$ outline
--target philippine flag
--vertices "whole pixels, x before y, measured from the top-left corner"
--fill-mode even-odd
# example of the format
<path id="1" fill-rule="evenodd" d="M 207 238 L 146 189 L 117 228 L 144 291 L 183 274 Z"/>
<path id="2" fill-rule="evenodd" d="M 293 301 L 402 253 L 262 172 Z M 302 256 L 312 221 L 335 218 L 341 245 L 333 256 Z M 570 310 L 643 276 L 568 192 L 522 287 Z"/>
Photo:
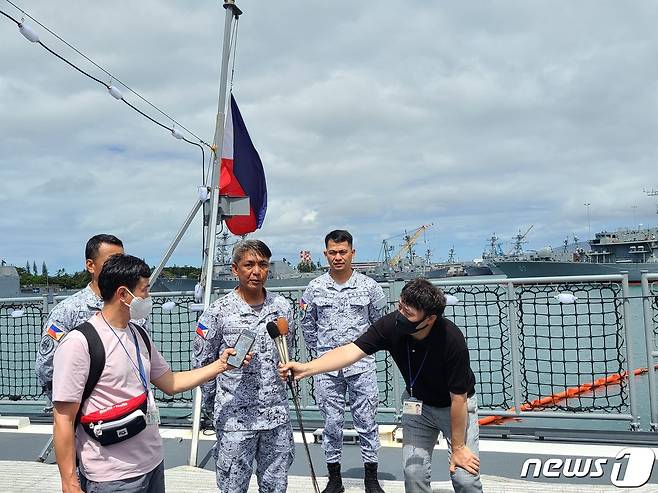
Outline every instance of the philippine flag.
<path id="1" fill-rule="evenodd" d="M 250 215 L 232 217 L 226 220 L 227 227 L 235 235 L 243 235 L 254 231 L 262 226 L 267 208 L 267 193 L 265 176 L 261 160 L 250 138 L 234 97 L 231 93 L 228 115 L 226 122 L 221 163 L 220 184 L 220 194 L 236 197 L 250 197 Z"/>
<path id="2" fill-rule="evenodd" d="M 207 327 L 206 327 L 201 323 L 199 322 L 197 325 L 196 329 L 196 333 L 200 336 L 205 339 L 208 331 Z"/>
<path id="3" fill-rule="evenodd" d="M 56 341 L 59 341 L 60 339 L 64 334 L 64 332 L 58 327 L 54 324 L 51 324 L 47 331 L 47 334 Z"/>

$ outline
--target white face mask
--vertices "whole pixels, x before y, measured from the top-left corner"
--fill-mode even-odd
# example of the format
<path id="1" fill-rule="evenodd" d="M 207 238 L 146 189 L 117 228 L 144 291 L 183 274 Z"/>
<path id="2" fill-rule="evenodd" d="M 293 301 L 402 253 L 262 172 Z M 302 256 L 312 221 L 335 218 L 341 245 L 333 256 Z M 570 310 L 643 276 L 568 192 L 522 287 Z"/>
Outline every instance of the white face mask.
<path id="1" fill-rule="evenodd" d="M 131 319 L 134 320 L 144 319 L 148 317 L 151 313 L 153 304 L 151 296 L 144 298 L 136 297 L 131 291 L 126 288 L 129 293 L 133 296 L 131 303 L 125 305 L 129 306 Z"/>

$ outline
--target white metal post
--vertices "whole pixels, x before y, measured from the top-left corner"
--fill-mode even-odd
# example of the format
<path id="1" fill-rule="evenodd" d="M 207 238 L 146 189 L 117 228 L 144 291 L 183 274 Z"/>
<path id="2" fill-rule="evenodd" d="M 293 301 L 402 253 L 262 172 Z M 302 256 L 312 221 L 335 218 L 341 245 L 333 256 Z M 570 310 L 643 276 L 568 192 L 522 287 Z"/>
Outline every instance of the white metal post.
<path id="1" fill-rule="evenodd" d="M 654 432 L 658 431 L 658 411 L 656 391 L 655 360 L 656 352 L 653 322 L 653 313 L 651 305 L 651 294 L 646 271 L 643 271 L 641 278 L 643 313 L 647 362 L 648 381 L 649 385 L 650 411 L 650 430 Z"/>
<path id="2" fill-rule="evenodd" d="M 211 186 L 210 211 L 208 222 L 207 247 L 205 253 L 204 267 L 201 278 L 205 281 L 204 300 L 204 310 L 209 307 L 211 300 L 213 271 L 216 245 L 217 223 L 221 219 L 219 201 L 220 166 L 223 147 L 224 129 L 226 110 L 226 101 L 228 66 L 230 54 L 231 25 L 233 17 L 237 17 L 241 12 L 235 4 L 234 0 L 226 0 L 223 5 L 226 10 L 225 19 L 218 108 L 215 133 L 213 142 L 214 151 Z M 196 387 L 194 397 L 192 439 L 189 460 L 189 465 L 197 466 L 197 457 L 200 425 L 201 403 L 202 398 L 201 389 Z"/>
<path id="3" fill-rule="evenodd" d="M 637 400 L 635 376 L 633 372 L 635 368 L 634 364 L 633 343 L 630 325 L 630 293 L 627 273 L 623 273 L 622 285 L 623 305 L 622 304 L 623 315 L 622 319 L 623 325 L 626 349 L 626 368 L 628 384 L 630 407 L 630 412 L 633 418 L 630 424 L 631 431 L 638 431 L 640 428 L 640 421 L 637 409 Z"/>

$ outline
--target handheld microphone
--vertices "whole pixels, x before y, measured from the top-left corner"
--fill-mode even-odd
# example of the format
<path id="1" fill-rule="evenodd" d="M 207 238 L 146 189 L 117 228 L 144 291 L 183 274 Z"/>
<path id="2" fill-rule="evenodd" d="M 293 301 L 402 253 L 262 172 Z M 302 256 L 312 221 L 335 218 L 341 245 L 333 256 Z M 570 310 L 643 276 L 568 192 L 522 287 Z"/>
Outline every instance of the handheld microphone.
<path id="1" fill-rule="evenodd" d="M 287 320 L 283 317 L 277 317 L 276 324 L 281 341 L 285 359 L 286 363 L 290 361 L 288 346 L 287 336 L 289 331 L 289 325 Z"/>
<path id="2" fill-rule="evenodd" d="M 274 343 L 281 363 L 285 364 L 289 362 L 289 355 L 287 339 L 286 337 L 289 331 L 288 321 L 284 317 L 280 317 L 274 322 L 267 322 L 266 327 L 267 331 Z M 293 381 L 293 377 L 291 373 L 288 376 L 287 383 L 292 395 L 298 422 L 300 429 L 306 453 L 307 461 L 309 465 L 313 486 L 316 493 L 320 492 L 309 449 L 304 428 L 298 396 Z"/>
<path id="3" fill-rule="evenodd" d="M 279 332 L 279 328 L 275 322 L 269 322 L 266 324 L 266 328 L 276 347 L 280 362 L 284 364 L 288 363 L 290 361 L 286 358 L 286 354 L 284 346 L 284 342 Z"/>

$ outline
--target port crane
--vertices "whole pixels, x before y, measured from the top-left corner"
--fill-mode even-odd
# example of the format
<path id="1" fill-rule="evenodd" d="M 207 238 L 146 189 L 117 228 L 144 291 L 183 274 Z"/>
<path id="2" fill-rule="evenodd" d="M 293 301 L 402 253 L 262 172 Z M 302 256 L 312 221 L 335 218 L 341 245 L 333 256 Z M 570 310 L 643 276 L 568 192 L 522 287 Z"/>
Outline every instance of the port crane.
<path id="1" fill-rule="evenodd" d="M 393 249 L 393 247 L 389 245 L 389 241 L 398 237 L 396 236 L 383 240 L 383 247 L 385 264 L 391 268 L 396 268 L 407 252 L 411 252 L 414 245 L 423 233 L 428 229 L 433 226 L 433 222 L 419 227 L 409 234 L 405 233 L 404 238 L 404 243 L 392 257 L 390 255 Z M 413 254 L 411 259 L 413 262 Z"/>

